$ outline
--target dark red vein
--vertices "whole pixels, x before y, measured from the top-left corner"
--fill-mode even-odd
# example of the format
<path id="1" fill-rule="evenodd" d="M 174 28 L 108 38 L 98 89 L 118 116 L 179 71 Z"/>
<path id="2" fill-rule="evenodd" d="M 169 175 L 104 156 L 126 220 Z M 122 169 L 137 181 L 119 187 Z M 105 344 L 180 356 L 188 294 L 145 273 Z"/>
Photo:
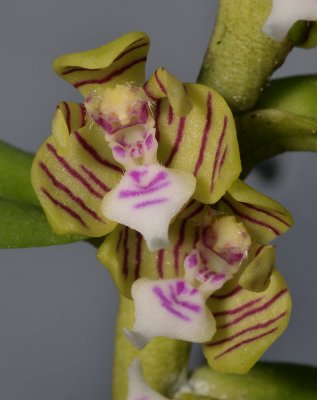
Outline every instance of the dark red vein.
<path id="1" fill-rule="evenodd" d="M 127 227 L 126 226 L 124 230 L 123 247 L 124 252 L 123 257 L 123 266 L 122 271 L 125 279 L 127 279 L 129 270 L 128 266 L 129 262 L 129 251 L 128 242 L 129 228 Z"/>
<path id="2" fill-rule="evenodd" d="M 176 275 L 178 276 L 179 272 L 179 255 L 180 249 L 184 242 L 185 238 L 185 231 L 187 222 L 187 218 L 186 217 L 181 223 L 178 240 L 173 250 L 174 260 L 174 266 Z"/>
<path id="3" fill-rule="evenodd" d="M 238 332 L 233 335 L 217 341 L 211 342 L 206 345 L 209 347 L 211 347 L 223 344 L 231 341 L 247 333 L 258 330 L 266 328 L 274 323 L 279 320 L 283 318 L 287 315 L 287 312 L 283 312 L 276 317 L 269 320 L 265 322 L 254 325 L 244 329 L 243 330 Z"/>
<path id="4" fill-rule="evenodd" d="M 43 162 L 39 162 L 39 166 L 44 172 L 48 177 L 54 186 L 65 193 L 69 198 L 77 204 L 80 208 L 86 212 L 92 217 L 99 222 L 104 223 L 104 222 L 101 217 L 99 217 L 95 211 L 88 207 L 82 199 L 74 194 L 69 188 L 57 179 Z"/>
<path id="5" fill-rule="evenodd" d="M 242 219 L 244 219 L 250 222 L 263 227 L 269 229 L 277 235 L 277 236 L 281 234 L 281 233 L 279 230 L 272 226 L 262 221 L 256 220 L 255 218 L 241 212 L 235 207 L 226 199 L 223 196 L 222 200 L 234 213 Z"/>
<path id="6" fill-rule="evenodd" d="M 218 142 L 215 157 L 213 167 L 211 180 L 210 191 L 213 192 L 214 188 L 214 184 L 215 176 L 218 166 L 220 154 L 221 149 L 222 145 L 225 135 L 228 122 L 228 117 L 226 116 L 224 116 L 223 128 L 219 139 Z"/>
<path id="7" fill-rule="evenodd" d="M 174 120 L 174 116 L 173 109 L 171 106 L 172 105 L 169 105 L 168 112 L 168 123 L 169 125 L 172 124 L 173 120 Z"/>
<path id="8" fill-rule="evenodd" d="M 161 81 L 158 76 L 158 72 L 156 69 L 154 76 L 155 74 L 155 78 L 160 89 L 163 93 L 163 94 L 167 96 L 167 91 L 165 87 Z"/>
<path id="9" fill-rule="evenodd" d="M 236 308 L 230 310 L 226 310 L 217 312 L 216 311 L 213 315 L 216 317 L 227 315 L 233 315 L 238 313 L 256 304 L 261 301 L 262 301 L 263 298 L 259 298 L 254 300 L 253 300 L 246 303 Z"/>
<path id="10" fill-rule="evenodd" d="M 225 294 L 219 295 L 221 294 L 215 295 L 210 296 L 214 299 L 221 300 L 229 298 L 233 296 L 242 290 L 242 288 L 241 286 L 237 286 L 229 292 Z"/>
<path id="11" fill-rule="evenodd" d="M 76 170 L 72 168 L 70 164 L 61 156 L 57 153 L 57 151 L 53 145 L 49 143 L 46 144 L 48 145 L 46 145 L 48 149 L 55 157 L 59 162 L 73 178 L 77 179 L 88 191 L 96 197 L 100 199 L 104 198 L 103 194 L 100 193 L 95 190 Z"/>
<path id="12" fill-rule="evenodd" d="M 207 110 L 206 121 L 202 135 L 201 144 L 200 146 L 198 158 L 194 169 L 194 176 L 196 176 L 198 172 L 201 167 L 203 160 L 208 137 L 208 134 L 211 126 L 212 112 L 212 97 L 210 92 L 209 91 L 207 98 L 207 106 L 206 104 Z"/>
<path id="13" fill-rule="evenodd" d="M 142 63 L 146 61 L 146 57 L 142 57 L 142 58 L 135 60 L 127 65 L 124 66 L 114 71 L 108 75 L 102 78 L 96 79 L 83 80 L 73 84 L 74 87 L 77 88 L 89 84 L 102 84 L 110 81 L 114 78 L 120 75 L 129 69 L 133 67 L 138 64 Z"/>
<path id="14" fill-rule="evenodd" d="M 45 188 L 41 188 L 41 190 L 48 199 L 56 206 L 60 208 L 66 212 L 72 217 L 79 222 L 80 222 L 80 224 L 86 228 L 88 228 L 88 227 L 79 214 L 78 214 L 73 210 L 56 199 L 52 196 L 50 194 Z"/>
<path id="15" fill-rule="evenodd" d="M 220 161 L 218 171 L 218 177 L 219 177 L 223 166 L 226 158 L 228 149 L 228 145 L 226 145 L 226 146 Z"/>
<path id="16" fill-rule="evenodd" d="M 109 192 L 111 189 L 106 185 L 89 169 L 83 165 L 80 165 L 80 167 L 85 174 L 97 185 L 104 191 L 107 192 Z"/>
<path id="17" fill-rule="evenodd" d="M 162 279 L 164 278 L 163 267 L 164 255 L 165 251 L 164 249 L 160 249 L 157 254 L 157 271 L 160 278 Z"/>
<path id="18" fill-rule="evenodd" d="M 288 291 L 287 287 L 279 292 L 271 299 L 267 302 L 261 306 L 248 311 L 237 318 L 229 322 L 219 326 L 216 327 L 219 329 L 223 329 L 228 327 L 234 325 L 244 319 L 257 313 L 259 313 L 265 310 L 271 306 L 273 304 Z"/>
<path id="19" fill-rule="evenodd" d="M 65 101 L 64 100 L 63 104 L 66 110 L 66 121 L 67 127 L 69 132 L 71 132 L 71 114 L 69 104 Z"/>
<path id="20" fill-rule="evenodd" d="M 171 163 L 174 157 L 178 151 L 183 138 L 185 123 L 186 118 L 185 117 L 181 117 L 179 121 L 178 129 L 176 139 L 173 147 L 169 157 L 166 163 L 165 164 L 167 167 Z"/>
<path id="21" fill-rule="evenodd" d="M 161 114 L 161 101 L 158 101 L 156 106 L 155 113 L 155 123 L 156 133 L 156 137 L 158 144 L 160 141 L 160 136 L 161 136 L 159 128 L 159 121 Z"/>
<path id="22" fill-rule="evenodd" d="M 134 272 L 135 279 L 138 279 L 140 275 L 141 258 L 142 246 L 142 235 L 138 232 L 136 232 L 136 244 L 135 263 L 135 274 Z"/>
<path id="23" fill-rule="evenodd" d="M 278 330 L 277 326 L 276 328 L 274 328 L 269 331 L 256 336 L 242 341 L 233 346 L 226 350 L 218 354 L 214 357 L 214 359 L 218 359 L 228 353 L 239 348 L 244 345 L 248 344 L 262 338 L 271 334 L 277 331 Z"/>
<path id="24" fill-rule="evenodd" d="M 128 48 L 119 55 L 114 61 L 117 61 L 124 57 L 126 55 L 134 51 L 135 50 L 136 50 L 143 47 L 147 47 L 148 45 L 148 43 L 143 43 L 145 44 L 140 44 L 133 47 Z"/>
<path id="25" fill-rule="evenodd" d="M 95 148 L 88 143 L 77 131 L 75 132 L 74 133 L 76 138 L 84 150 L 99 163 L 104 166 L 113 170 L 114 171 L 122 173 L 122 171 L 120 167 L 116 165 L 101 157 L 100 155 Z"/>
<path id="26" fill-rule="evenodd" d="M 261 208 L 251 204 L 247 203 L 241 203 L 246 207 L 264 214 L 269 216 L 279 221 L 283 224 L 287 226 L 288 227 L 292 226 L 291 225 L 281 218 L 275 215 L 267 210 Z"/>
<path id="27" fill-rule="evenodd" d="M 118 237 L 118 239 L 116 245 L 116 252 L 118 252 L 120 248 L 121 243 L 123 235 L 123 231 L 122 228 Z"/>

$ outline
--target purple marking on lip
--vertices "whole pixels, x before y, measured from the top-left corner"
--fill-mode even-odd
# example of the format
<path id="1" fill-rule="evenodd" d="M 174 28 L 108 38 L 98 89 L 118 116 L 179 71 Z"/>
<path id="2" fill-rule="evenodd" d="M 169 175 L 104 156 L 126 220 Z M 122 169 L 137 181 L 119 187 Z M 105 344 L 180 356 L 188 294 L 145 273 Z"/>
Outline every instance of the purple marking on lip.
<path id="1" fill-rule="evenodd" d="M 191 254 L 193 255 L 189 255 L 187 259 L 187 265 L 189 268 L 193 268 L 197 266 L 198 264 L 198 259 L 197 254 Z"/>
<path id="2" fill-rule="evenodd" d="M 123 190 L 119 192 L 119 198 L 124 198 L 137 197 L 148 194 L 157 192 L 157 191 L 170 185 L 170 182 L 165 182 L 160 185 L 154 186 L 156 187 L 151 187 L 147 189 L 143 190 L 133 190 L 127 189 L 129 190 Z"/>
<path id="3" fill-rule="evenodd" d="M 185 288 L 185 285 L 184 281 L 178 281 L 176 285 L 176 287 L 177 295 L 178 295 L 183 292 Z"/>
<path id="4" fill-rule="evenodd" d="M 146 169 L 142 169 L 144 170 L 133 170 L 129 172 L 129 176 L 133 179 L 132 180 L 138 183 L 139 183 L 141 178 L 147 174 L 148 174 L 148 170 Z"/>
<path id="5" fill-rule="evenodd" d="M 178 300 L 175 290 L 173 286 L 169 286 L 170 294 L 172 301 L 176 304 L 184 308 L 196 313 L 201 311 L 201 307 L 199 305 L 191 303 L 185 300 Z"/>
<path id="6" fill-rule="evenodd" d="M 134 205 L 133 208 L 138 209 L 147 207 L 164 203 L 170 200 L 167 198 L 159 198 L 157 199 L 156 199 L 140 202 Z"/>
<path id="7" fill-rule="evenodd" d="M 126 152 L 124 148 L 120 146 L 114 146 L 112 149 L 118 157 L 120 157 L 124 158 L 126 154 Z"/>
<path id="8" fill-rule="evenodd" d="M 185 321 L 190 321 L 190 318 L 177 310 L 173 308 L 171 301 L 166 297 L 161 288 L 154 286 L 152 290 L 153 290 L 154 293 L 160 300 L 161 305 L 168 311 L 175 316 Z"/>
<path id="9" fill-rule="evenodd" d="M 153 134 L 151 134 L 147 136 L 145 142 L 145 143 L 147 150 L 151 150 L 153 147 L 154 142 L 154 138 Z"/>

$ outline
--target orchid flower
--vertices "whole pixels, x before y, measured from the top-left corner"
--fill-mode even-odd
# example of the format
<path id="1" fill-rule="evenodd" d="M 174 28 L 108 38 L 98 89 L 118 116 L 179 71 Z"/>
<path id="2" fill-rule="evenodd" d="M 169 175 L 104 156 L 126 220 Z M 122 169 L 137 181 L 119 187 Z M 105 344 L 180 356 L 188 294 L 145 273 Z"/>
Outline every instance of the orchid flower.
<path id="1" fill-rule="evenodd" d="M 286 38 L 288 32 L 293 25 L 295 23 L 300 20 L 313 21 L 317 21 L 317 4 L 316 0 L 305 0 L 301 1 L 295 0 L 272 0 L 272 10 L 263 28 L 263 31 L 274 40 L 279 42 Z"/>
<path id="2" fill-rule="evenodd" d="M 229 108 L 221 96 L 206 86 L 195 84 L 183 84 L 163 68 L 157 69 L 147 82 L 144 78 L 144 67 L 150 42 L 144 33 L 131 33 L 95 50 L 61 56 L 54 63 L 54 70 L 84 95 L 84 104 L 64 102 L 58 106 L 52 125 L 52 133 L 39 150 L 33 163 L 32 176 L 33 185 L 50 223 L 58 234 L 77 233 L 90 237 L 106 236 L 119 223 L 136 230 L 143 236 L 150 251 L 168 247 L 168 231 L 170 223 L 181 211 L 192 197 L 204 203 L 213 203 L 219 200 L 241 171 L 238 146 L 233 118 Z"/>
<path id="3" fill-rule="evenodd" d="M 285 282 L 275 269 L 275 249 L 270 243 L 274 238 L 287 231 L 293 222 L 290 214 L 277 202 L 257 192 L 238 179 L 227 192 L 212 209 L 196 201 L 190 203 L 171 226 L 170 239 L 171 243 L 168 249 L 149 252 L 138 233 L 127 228 L 118 227 L 108 236 L 98 252 L 98 259 L 108 267 L 121 293 L 135 300 L 135 324 L 126 330 L 126 336 L 136 347 L 141 348 L 157 335 L 202 343 L 207 360 L 213 368 L 224 372 L 245 373 L 250 369 L 268 347 L 277 339 L 287 326 L 290 314 L 290 297 Z"/>

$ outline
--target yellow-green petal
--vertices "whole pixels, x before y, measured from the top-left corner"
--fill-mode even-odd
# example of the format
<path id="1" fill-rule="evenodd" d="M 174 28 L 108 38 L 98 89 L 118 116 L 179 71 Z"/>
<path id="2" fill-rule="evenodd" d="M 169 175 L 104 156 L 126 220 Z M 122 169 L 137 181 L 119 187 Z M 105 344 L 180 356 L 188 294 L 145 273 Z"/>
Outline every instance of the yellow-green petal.
<path id="1" fill-rule="evenodd" d="M 159 146 L 158 159 L 169 167 L 185 170 L 193 174 L 197 180 L 196 191 L 193 198 L 206 204 L 212 204 L 219 200 L 240 174 L 241 168 L 238 145 L 234 120 L 231 111 L 222 97 L 216 92 L 205 86 L 197 84 L 186 84 L 185 88 L 188 99 L 192 105 L 192 109 L 186 116 L 178 117 L 168 100 L 162 100 L 157 111 L 157 123 Z"/>
<path id="2" fill-rule="evenodd" d="M 279 273 L 275 270 L 271 277 L 270 285 L 264 292 L 256 293 L 241 288 L 238 284 L 238 277 L 230 282 L 215 295 L 211 297 L 208 304 L 216 319 L 217 325 L 217 332 L 212 341 L 204 345 L 204 353 L 210 366 L 214 369 L 221 372 L 243 374 L 247 373 L 250 369 L 267 349 L 283 332 L 288 324 L 291 308 L 291 299 L 285 282 Z"/>
<path id="3" fill-rule="evenodd" d="M 203 211 L 204 206 L 193 201 L 189 206 L 187 211 L 192 210 L 184 218 L 176 220 L 171 226 L 169 232 L 169 236 L 170 244 L 168 249 L 162 249 L 156 252 L 149 251 L 143 238 L 138 232 L 127 227 L 119 226 L 107 236 L 97 253 L 97 257 L 103 265 L 107 267 L 119 291 L 125 296 L 131 298 L 131 287 L 134 281 L 139 278 L 146 277 L 152 279 L 159 279 L 161 278 L 170 279 L 184 274 L 183 265 L 185 257 L 193 248 L 197 235 L 196 225 L 192 219 Z"/>
<path id="4" fill-rule="evenodd" d="M 248 290 L 256 292 L 261 292 L 267 289 L 269 285 L 270 281 L 270 277 L 274 269 L 275 265 L 275 247 L 271 245 L 253 245 L 249 251 L 249 255 L 246 264 L 247 266 L 240 277 L 239 281 L 239 285 Z"/>
<path id="5" fill-rule="evenodd" d="M 103 132 L 95 125 L 88 123 L 83 127 L 86 119 L 84 110 L 81 104 L 63 102 L 58 108 L 52 126 L 52 134 L 42 145 L 36 155 L 32 167 L 32 184 L 50 223 L 55 232 L 59 234 L 74 233 L 93 237 L 102 236 L 113 230 L 115 223 L 107 221 L 101 213 L 101 202 L 104 196 L 119 180 L 121 176 L 121 168 L 113 161 L 110 150 L 105 141 Z"/>
<path id="6" fill-rule="evenodd" d="M 91 50 L 77 53 L 73 53 L 60 56 L 54 61 L 53 68 L 57 74 L 75 87 L 86 97 L 96 88 L 112 86 L 118 83 L 132 83 L 138 86 L 143 85 L 145 78 L 145 74 L 144 69 L 149 47 L 149 40 L 146 34 L 141 32 L 132 32 L 121 37 L 101 47 Z"/>
<path id="7" fill-rule="evenodd" d="M 191 103 L 187 95 L 183 84 L 179 81 L 170 73 L 162 67 L 155 71 L 155 72 L 148 81 L 144 84 L 144 89 L 150 99 L 154 101 L 165 98 L 169 98 L 168 99 L 173 110 L 177 116 L 185 116 L 191 111 L 192 107 Z"/>
<path id="8" fill-rule="evenodd" d="M 228 213 L 231 213 L 239 217 L 245 225 L 255 242 L 264 244 L 268 243 L 278 236 L 286 232 L 293 224 L 293 220 L 289 212 L 277 202 L 253 189 L 241 180 L 237 180 L 228 190 L 225 196 L 219 203 L 220 209 Z"/>

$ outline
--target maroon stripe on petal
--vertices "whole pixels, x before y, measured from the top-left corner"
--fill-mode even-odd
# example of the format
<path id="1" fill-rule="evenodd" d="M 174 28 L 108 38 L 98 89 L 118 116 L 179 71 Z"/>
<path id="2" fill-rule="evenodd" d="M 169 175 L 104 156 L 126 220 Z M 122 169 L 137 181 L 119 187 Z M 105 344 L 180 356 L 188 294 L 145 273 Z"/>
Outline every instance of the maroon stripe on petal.
<path id="1" fill-rule="evenodd" d="M 168 123 L 169 125 L 172 124 L 173 120 L 174 120 L 174 116 L 173 109 L 171 106 L 172 105 L 169 105 L 168 112 Z"/>
<path id="2" fill-rule="evenodd" d="M 145 44 L 141 44 L 137 45 L 134 46 L 129 48 L 121 53 L 114 61 L 117 61 L 124 57 L 126 55 L 132 52 L 133 51 L 138 49 L 141 48 L 148 46 L 148 45 L 146 42 Z"/>
<path id="3" fill-rule="evenodd" d="M 283 318 L 287 315 L 287 312 L 283 312 L 276 317 L 269 320 L 265 322 L 254 325 L 244 329 L 243 330 L 238 332 L 233 335 L 217 341 L 211 342 L 206 345 L 209 347 L 211 347 L 223 344 L 231 341 L 238 337 L 250 332 L 266 328 L 274 323 L 279 320 Z"/>
<path id="4" fill-rule="evenodd" d="M 254 205 L 247 203 L 243 203 L 244 207 L 245 205 L 246 207 L 264 214 L 269 216 L 277 220 L 288 227 L 292 226 L 281 218 L 273 214 L 273 213 Z"/>
<path id="5" fill-rule="evenodd" d="M 46 145 L 48 149 L 55 157 L 59 162 L 73 178 L 77 179 L 88 191 L 96 197 L 100 199 L 104 198 L 103 197 L 103 194 L 99 193 L 74 169 L 71 166 L 62 156 L 58 155 L 56 148 L 52 145 L 52 144 L 48 143 Z"/>
<path id="6" fill-rule="evenodd" d="M 69 207 L 65 205 L 58 200 L 53 197 L 46 189 L 42 188 L 41 189 L 41 190 L 48 199 L 56 206 L 62 209 L 63 210 L 76 220 L 83 226 L 86 228 L 88 228 L 88 227 L 79 214 L 78 214 L 73 210 Z"/>
<path id="7" fill-rule="evenodd" d="M 121 243 L 123 235 L 123 230 L 121 230 L 119 235 L 118 238 L 116 245 L 116 252 L 118 252 L 120 248 Z"/>
<path id="8" fill-rule="evenodd" d="M 123 257 L 123 267 L 122 271 L 125 279 L 127 279 L 129 270 L 128 266 L 129 262 L 129 251 L 128 242 L 129 228 L 127 227 L 126 226 L 124 230 L 123 245 L 124 254 Z"/>
<path id="9" fill-rule="evenodd" d="M 165 251 L 164 249 L 160 249 L 157 254 L 157 271 L 160 278 L 163 279 L 164 277 L 163 267 L 164 255 Z"/>
<path id="10" fill-rule="evenodd" d="M 155 78 L 161 91 L 167 96 L 167 91 L 163 84 L 159 78 L 158 76 L 157 69 L 155 72 Z"/>
<path id="11" fill-rule="evenodd" d="M 109 192 L 111 189 L 104 184 L 92 171 L 83 165 L 80 166 L 80 167 L 85 174 L 96 184 L 103 190 L 106 192 Z"/>
<path id="12" fill-rule="evenodd" d="M 84 104 L 80 104 L 81 120 L 81 125 L 79 126 L 83 127 L 85 125 L 86 121 L 86 109 Z"/>
<path id="13" fill-rule="evenodd" d="M 226 299 L 232 297 L 238 293 L 242 290 L 242 288 L 241 286 L 237 286 L 229 292 L 224 294 L 212 295 L 211 297 L 214 299 L 221 300 Z"/>
<path id="14" fill-rule="evenodd" d="M 238 216 L 242 219 L 246 219 L 245 220 L 255 224 L 269 229 L 273 232 L 278 236 L 282 233 L 279 230 L 272 226 L 262 221 L 256 220 L 255 218 L 251 217 L 248 215 L 244 214 L 236 209 L 227 199 L 223 198 L 222 197 L 222 201 L 226 204 L 227 204 L 230 209 Z"/>
<path id="15" fill-rule="evenodd" d="M 213 192 L 214 188 L 215 181 L 215 177 L 219 162 L 220 154 L 222 145 L 225 135 L 228 122 L 228 117 L 226 116 L 224 117 L 223 128 L 220 137 L 218 141 L 213 167 L 211 180 L 210 191 Z"/>
<path id="16" fill-rule="evenodd" d="M 240 342 L 226 350 L 218 354 L 214 357 L 214 359 L 218 359 L 226 354 L 230 353 L 230 352 L 239 348 L 244 345 L 248 344 L 262 338 L 271 334 L 277 331 L 278 330 L 277 326 L 269 331 L 256 336 L 248 339 L 246 339 Z"/>
<path id="17" fill-rule="evenodd" d="M 156 139 L 158 143 L 160 142 L 160 138 L 161 134 L 159 128 L 159 120 L 161 116 L 161 101 L 158 101 L 156 106 L 155 115 L 155 121 L 156 135 Z"/>
<path id="18" fill-rule="evenodd" d="M 69 132 L 71 132 L 71 115 L 70 108 L 67 102 L 64 101 L 63 104 L 66 110 L 66 121 L 67 127 Z"/>
<path id="19" fill-rule="evenodd" d="M 114 171 L 122 173 L 122 169 L 114 164 L 113 164 L 107 160 L 102 158 L 95 148 L 88 143 L 77 131 L 75 132 L 74 133 L 76 138 L 84 150 L 91 156 L 99 163 L 104 166 L 113 170 Z"/>
<path id="20" fill-rule="evenodd" d="M 234 309 L 221 311 L 219 312 L 215 312 L 213 315 L 216 317 L 227 315 L 233 315 L 238 313 L 258 303 L 264 299 L 262 297 L 248 302 Z"/>
<path id="21" fill-rule="evenodd" d="M 169 157 L 166 163 L 165 164 L 167 167 L 171 163 L 174 157 L 178 151 L 183 138 L 185 123 L 186 118 L 185 117 L 181 117 L 179 121 L 178 130 L 175 142 Z"/>
<path id="22" fill-rule="evenodd" d="M 73 84 L 74 88 L 78 88 L 88 84 L 101 84 L 106 83 L 110 81 L 114 78 L 121 75 L 129 69 L 133 67 L 138 64 L 143 63 L 146 61 L 146 57 L 142 57 L 142 58 L 135 60 L 132 62 L 114 71 L 108 75 L 102 78 L 96 79 L 92 79 L 80 81 Z"/>
<path id="23" fill-rule="evenodd" d="M 58 180 L 51 172 L 46 165 L 42 162 L 41 163 L 40 161 L 39 166 L 41 168 L 51 181 L 54 186 L 65 193 L 69 198 L 73 201 L 82 209 L 86 212 L 92 217 L 99 222 L 104 223 L 104 222 L 96 213 L 96 212 L 89 208 L 80 197 L 76 196 L 69 188 Z"/>
<path id="24" fill-rule="evenodd" d="M 180 228 L 179 237 L 177 242 L 175 246 L 173 251 L 174 259 L 174 266 L 176 275 L 178 276 L 179 272 L 179 255 L 180 249 L 182 246 L 184 242 L 185 238 L 185 231 L 186 227 L 187 219 L 184 219 L 181 224 Z"/>
<path id="25" fill-rule="evenodd" d="M 207 142 L 208 134 L 210 130 L 211 125 L 212 111 L 212 97 L 210 92 L 209 91 L 207 98 L 207 111 L 206 120 L 204 128 L 202 135 L 201 144 L 200 146 L 198 158 L 194 169 L 194 176 L 196 176 L 202 164 L 204 156 L 204 154 Z"/>
<path id="26" fill-rule="evenodd" d="M 219 329 L 223 329 L 236 324 L 242 320 L 248 317 L 261 312 L 265 310 L 275 303 L 275 302 L 285 294 L 288 292 L 287 287 L 279 292 L 271 299 L 267 302 L 261 306 L 248 311 L 237 318 L 229 322 L 224 324 L 217 327 Z"/>
<path id="27" fill-rule="evenodd" d="M 136 232 L 136 245 L 135 264 L 135 275 L 134 273 L 135 279 L 138 279 L 140 275 L 141 258 L 142 244 L 142 235 L 138 232 Z"/>
<path id="28" fill-rule="evenodd" d="M 219 177 L 223 166 L 226 158 L 228 149 L 228 145 L 226 145 L 225 149 L 221 158 L 219 165 L 218 173 L 218 177 Z"/>

